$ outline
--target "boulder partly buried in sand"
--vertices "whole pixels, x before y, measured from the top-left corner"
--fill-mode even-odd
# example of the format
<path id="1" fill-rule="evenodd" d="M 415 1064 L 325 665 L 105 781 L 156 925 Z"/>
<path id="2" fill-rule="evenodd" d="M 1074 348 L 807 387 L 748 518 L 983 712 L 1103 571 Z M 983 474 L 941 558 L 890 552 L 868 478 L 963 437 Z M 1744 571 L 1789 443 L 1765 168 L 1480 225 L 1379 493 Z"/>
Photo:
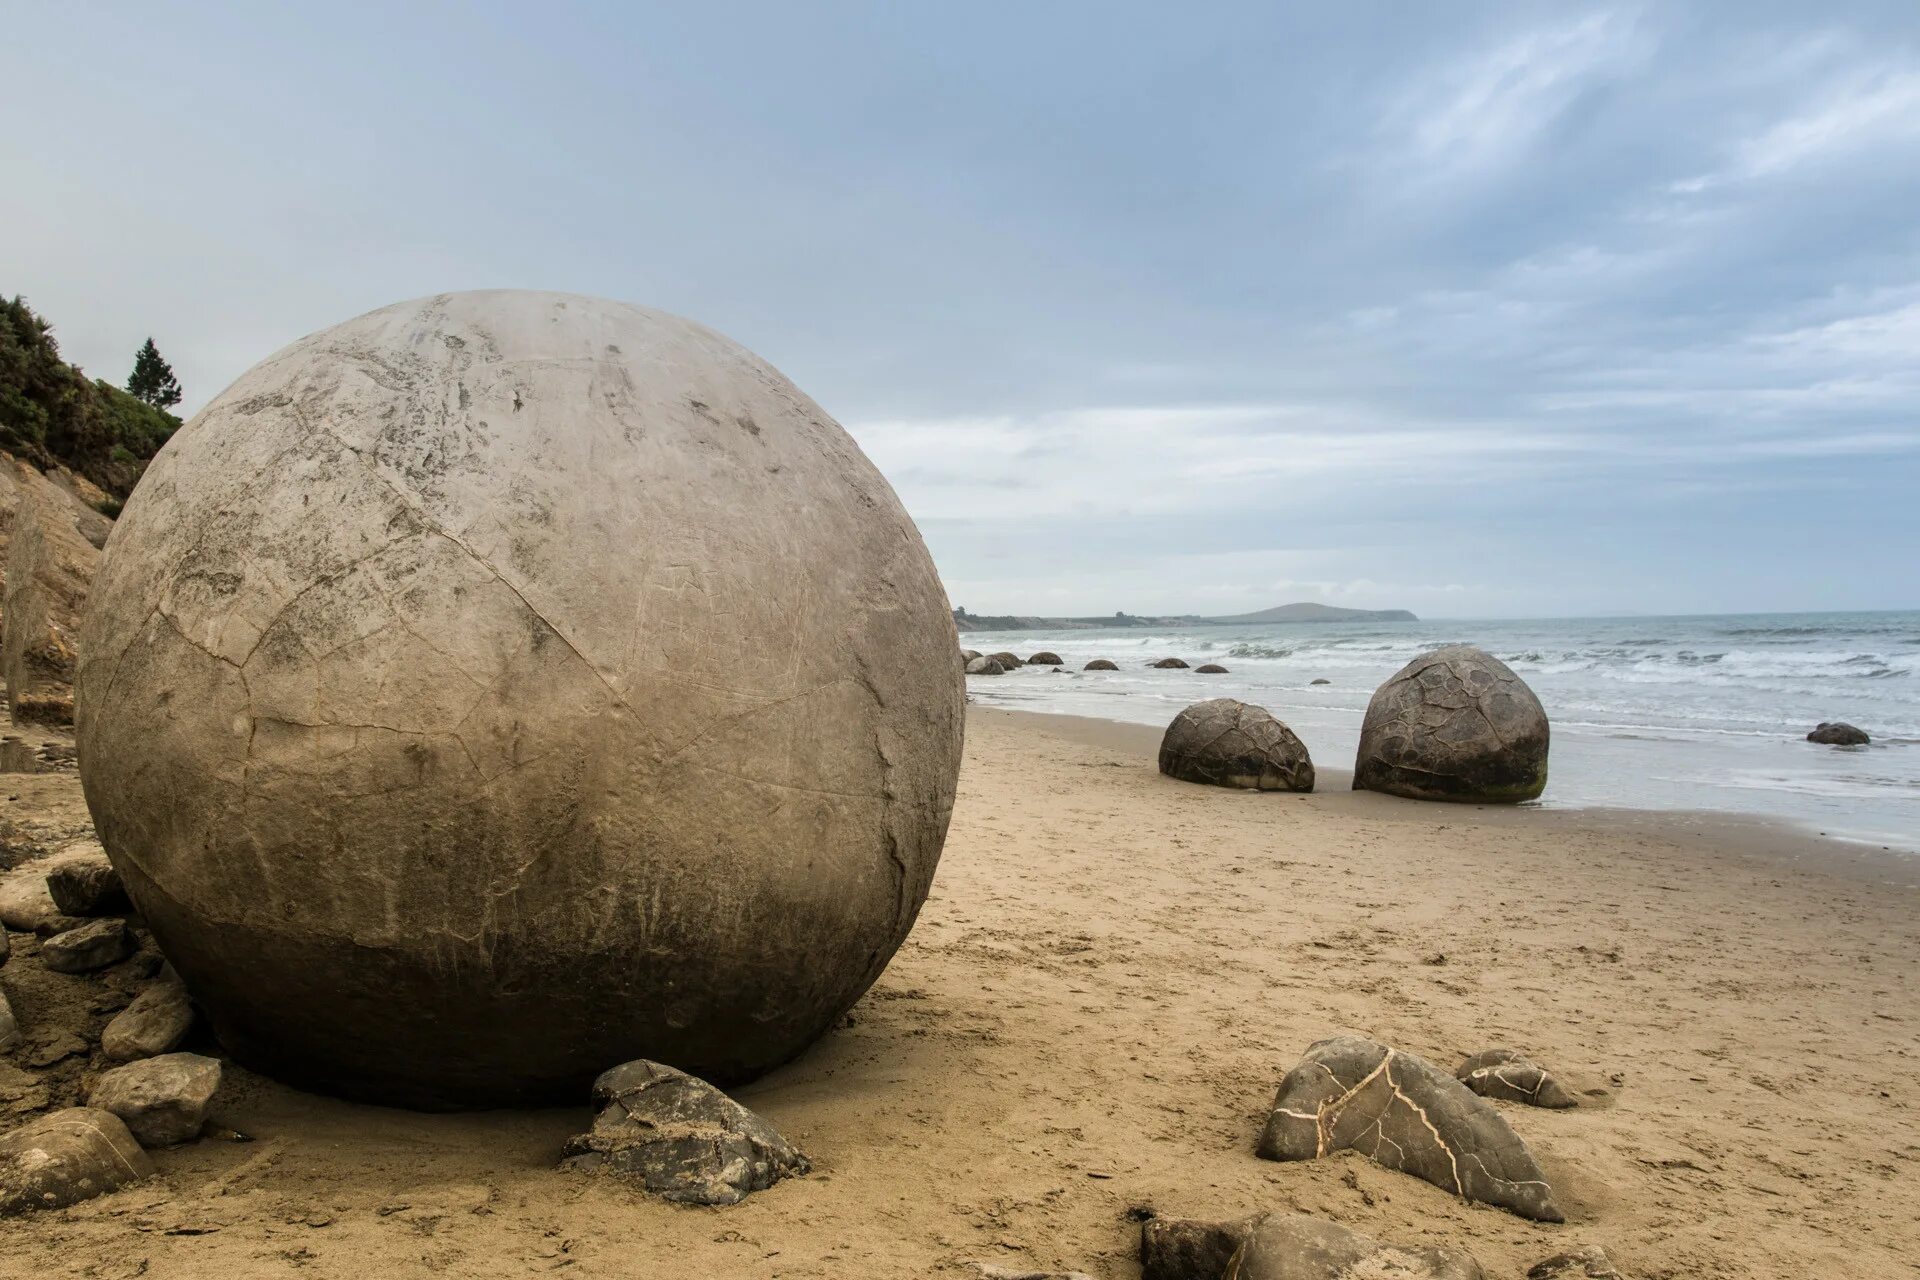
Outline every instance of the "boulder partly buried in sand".
<path id="1" fill-rule="evenodd" d="M 1206 663 L 1194 669 L 1197 674 L 1228 674 L 1228 669 L 1221 665 L 1213 663 Z"/>
<path id="2" fill-rule="evenodd" d="M 1844 722 L 1822 722 L 1812 731 L 1807 734 L 1806 740 L 1817 744 L 1844 746 L 1867 745 L 1872 741 L 1866 732 Z"/>
<path id="3" fill-rule="evenodd" d="M 178 1047 L 192 1027 L 193 1011 L 187 990 L 171 966 L 165 966 L 154 980 L 108 1022 L 101 1036 L 101 1048 L 106 1057 L 114 1061 L 127 1062 L 167 1053 Z"/>
<path id="4" fill-rule="evenodd" d="M 197 1138 L 206 1120 L 209 1106 L 222 1078 L 221 1064 L 215 1059 L 191 1053 L 167 1053 L 113 1068 L 101 1075 L 89 1095 L 88 1106 L 116 1114 L 144 1147 L 171 1147 Z"/>
<path id="5" fill-rule="evenodd" d="M 1148 663 L 1150 668 L 1161 669 L 1187 669 L 1189 664 L 1180 658 L 1174 657 L 1168 657 Z"/>
<path id="6" fill-rule="evenodd" d="M 1016 655 L 1006 650 L 986 655 L 995 660 L 1006 670 L 1010 671 L 1023 665 L 1023 661 Z"/>
<path id="7" fill-rule="evenodd" d="M 1271 1160 L 1306 1160 L 1352 1148 L 1391 1168 L 1412 1174 L 1464 1198 L 1507 1208 L 1524 1217 L 1556 1223 L 1565 1219 L 1539 1165 L 1499 1112 L 1457 1080 L 1420 1058 L 1361 1037 L 1339 1037 L 1316 1043 L 1281 1083 L 1256 1153 Z"/>
<path id="8" fill-rule="evenodd" d="M 1555 1255 L 1532 1265 L 1526 1273 L 1527 1280 L 1627 1280 L 1604 1250 L 1596 1246 L 1585 1246 L 1574 1251 Z"/>
<path id="9" fill-rule="evenodd" d="M 1269 1214 L 1235 1222 L 1208 1222 L 1150 1219 L 1142 1227 L 1142 1280 L 1484 1280 L 1484 1272 L 1470 1254 L 1444 1246 L 1409 1246 L 1384 1242 L 1334 1223 L 1298 1214 Z"/>
<path id="10" fill-rule="evenodd" d="M 1418 657 L 1380 687 L 1373 696 L 1363 722 L 1352 786 L 1415 799 L 1508 803 L 1537 799 L 1546 785 L 1550 726 L 1542 706 L 1527 685 L 1501 661 L 1472 646 L 1448 646 Z"/>
<path id="11" fill-rule="evenodd" d="M 1118 671 L 1117 665 L 1108 659 L 1095 659 L 1090 661 L 1082 669 L 1086 671 Z"/>
<path id="12" fill-rule="evenodd" d="M 1478 1095 L 1552 1109 L 1570 1108 L 1577 1105 L 1577 1099 L 1551 1074 L 1524 1055 L 1511 1049 L 1495 1048 L 1469 1057 L 1455 1071 L 1456 1078 Z"/>
<path id="13" fill-rule="evenodd" d="M 966 697 L 950 610 L 926 546 L 884 479 L 839 426 L 776 370 L 711 329 L 656 311 L 588 297 L 500 290 L 440 295 L 384 308 L 296 342 L 248 371 L 167 441 L 128 500 L 91 589 L 78 667 L 80 774 L 98 833 L 140 914 L 235 1060 L 314 1090 L 434 1109 L 576 1099 L 607 1064 L 649 1056 L 724 1082 L 745 1080 L 795 1056 L 871 986 L 906 936 L 930 887 L 955 796 Z"/>
<path id="14" fill-rule="evenodd" d="M 807 1159 L 764 1121 L 708 1083 L 658 1063 L 635 1060 L 604 1072 L 592 1087 L 596 1116 L 592 1130 L 568 1140 L 561 1167 L 581 1171 L 603 1171 L 634 1180 L 647 1192 L 678 1203 L 730 1205 L 784 1177 L 807 1173 Z"/>
<path id="15" fill-rule="evenodd" d="M 1184 781 L 1237 788 L 1310 792 L 1314 785 L 1314 769 L 1305 746 L 1289 728 L 1264 709 L 1234 699 L 1220 698 L 1198 703 L 1183 710 L 1168 727 L 1159 751 L 1158 762 L 1161 773 Z"/>
<path id="16" fill-rule="evenodd" d="M 0 1218 L 35 1209 L 56 1208 L 74 1204 L 152 1175 L 155 1167 L 121 1120 L 109 1113 L 89 1108 L 70 1108 L 48 1114 L 0 1137 Z"/>
<path id="17" fill-rule="evenodd" d="M 1056 666 L 1062 663 L 1060 656 L 1050 651 L 1041 651 L 1033 654 L 1027 660 L 1028 665 L 1037 665 Z"/>

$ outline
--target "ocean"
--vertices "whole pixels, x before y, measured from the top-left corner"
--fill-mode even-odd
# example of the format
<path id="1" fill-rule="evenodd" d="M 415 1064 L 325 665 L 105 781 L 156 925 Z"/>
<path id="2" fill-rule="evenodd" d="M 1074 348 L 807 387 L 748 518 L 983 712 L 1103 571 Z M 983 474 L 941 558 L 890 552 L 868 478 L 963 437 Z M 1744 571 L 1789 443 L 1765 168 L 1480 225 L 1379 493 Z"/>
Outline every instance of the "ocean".
<path id="1" fill-rule="evenodd" d="M 1830 835 L 1920 854 L 1920 611 L 1526 620 L 1222 625 L 1185 628 L 1003 631 L 962 634 L 961 645 L 984 652 L 1057 652 L 1067 672 L 1025 667 L 1001 677 L 968 677 L 969 695 L 982 705 L 1164 726 L 1184 705 L 1224 695 L 1265 706 L 1301 736 L 1318 766 L 1351 769 L 1363 713 L 1374 689 L 1418 654 L 1447 643 L 1473 643 L 1502 659 L 1530 685 L 1548 712 L 1553 734 L 1545 806 L 1726 811 L 1781 819 Z M 1807 743 L 1804 734 L 1827 719 L 1852 722 L 1874 738 L 1867 748 L 1838 748 Z M 1144 664 L 1167 655 L 1227 666 L 1227 676 L 1149 668 Z M 1081 672 L 1097 656 L 1117 662 L 1118 672 Z"/>

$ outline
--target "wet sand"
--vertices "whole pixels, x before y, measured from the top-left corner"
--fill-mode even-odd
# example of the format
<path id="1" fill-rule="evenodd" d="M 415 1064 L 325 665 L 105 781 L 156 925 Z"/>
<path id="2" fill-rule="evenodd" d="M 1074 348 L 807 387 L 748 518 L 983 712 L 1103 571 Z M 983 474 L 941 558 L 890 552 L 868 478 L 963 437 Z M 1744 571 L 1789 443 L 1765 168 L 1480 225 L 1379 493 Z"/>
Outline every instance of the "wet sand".
<path id="1" fill-rule="evenodd" d="M 675 1208 L 551 1168 L 586 1110 L 428 1116 L 315 1099 L 231 1068 L 218 1116 L 256 1139 L 157 1152 L 161 1178 L 78 1207 L 0 1224 L 0 1276 L 198 1277 L 447 1275 L 906 1277 L 977 1274 L 970 1263 L 1136 1277 L 1134 1210 L 1224 1218 L 1266 1208 L 1312 1212 L 1388 1239 L 1464 1246 L 1497 1278 L 1577 1244 L 1599 1243 L 1636 1277 L 1916 1276 L 1920 1264 L 1920 861 L 1720 816 L 1433 806 L 1350 792 L 1332 767 L 1312 797 L 1239 793 L 1172 782 L 1153 768 L 1157 733 L 1131 726 L 974 709 L 955 822 L 931 901 L 892 967 L 842 1026 L 800 1059 L 738 1094 L 807 1150 L 817 1170 L 725 1210 Z M 1256 1160 L 1252 1145 L 1277 1082 L 1312 1040 L 1344 1031 L 1372 1035 L 1445 1065 L 1496 1044 L 1522 1049 L 1598 1096 L 1570 1113 L 1499 1104 L 1554 1178 L 1572 1221 L 1551 1227 L 1471 1204 L 1351 1153 L 1290 1166 Z M 79 790 L 69 774 L 23 780 L 7 816 L 70 826 Z M 91 1017 L 81 991 L 24 990 L 20 955 L 0 971 L 31 1034 L 34 1017 Z"/>

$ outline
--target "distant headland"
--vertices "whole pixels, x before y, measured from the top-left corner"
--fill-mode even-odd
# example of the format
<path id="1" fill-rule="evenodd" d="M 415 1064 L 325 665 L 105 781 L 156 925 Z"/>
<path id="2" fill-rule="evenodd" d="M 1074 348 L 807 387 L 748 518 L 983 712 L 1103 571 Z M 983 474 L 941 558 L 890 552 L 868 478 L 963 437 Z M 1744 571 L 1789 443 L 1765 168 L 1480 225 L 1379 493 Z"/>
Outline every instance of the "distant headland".
<path id="1" fill-rule="evenodd" d="M 1306 623 L 1359 622 L 1411 622 L 1419 619 L 1407 610 L 1370 610 L 1338 607 L 1309 602 L 1296 602 L 1249 613 L 1225 616 L 1175 615 L 1135 615 L 1120 611 L 1110 616 L 1080 617 L 1054 617 L 970 614 L 963 606 L 952 610 L 956 628 L 962 632 L 1050 629 L 1083 629 L 1141 627 L 1161 628 L 1281 622 Z"/>

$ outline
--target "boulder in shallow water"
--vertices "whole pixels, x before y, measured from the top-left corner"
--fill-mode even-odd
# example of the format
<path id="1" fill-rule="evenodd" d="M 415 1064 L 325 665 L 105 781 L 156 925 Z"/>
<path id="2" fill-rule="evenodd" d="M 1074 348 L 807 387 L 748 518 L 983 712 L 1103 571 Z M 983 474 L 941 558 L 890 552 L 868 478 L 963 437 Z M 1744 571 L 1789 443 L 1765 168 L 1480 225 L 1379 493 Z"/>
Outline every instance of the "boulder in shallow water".
<path id="1" fill-rule="evenodd" d="M 100 1076 L 89 1095 L 88 1105 L 117 1115 L 144 1147 L 176 1146 L 197 1137 L 207 1118 L 208 1109 L 221 1081 L 222 1069 L 219 1060 L 195 1054 L 178 1052 L 163 1054 L 111 1069 Z"/>
<path id="2" fill-rule="evenodd" d="M 805 1157 L 762 1119 L 704 1081 L 658 1063 L 636 1060 L 608 1070 L 595 1081 L 592 1099 L 597 1112 L 591 1131 L 568 1139 L 561 1168 L 582 1171 L 603 1171 L 634 1180 L 647 1192 L 675 1202 L 709 1205 L 733 1204 L 787 1176 L 804 1174 L 809 1167 Z"/>
<path id="3" fill-rule="evenodd" d="M 1806 740 L 1818 744 L 1843 746 L 1866 745 L 1870 743 L 1870 736 L 1864 731 L 1844 722 L 1823 722 L 1808 734 Z"/>
<path id="4" fill-rule="evenodd" d="M 990 656 L 980 656 L 969 661 L 964 672 L 969 675 L 977 675 L 996 676 L 1005 674 L 1006 668 L 996 659 Z"/>
<path id="5" fill-rule="evenodd" d="M 1469 1057 L 1457 1069 L 1455 1075 L 1475 1093 L 1485 1097 L 1518 1102 L 1543 1108 L 1562 1109 L 1577 1106 L 1577 1100 L 1555 1077 L 1525 1056 L 1511 1049 L 1495 1048 Z"/>
<path id="6" fill-rule="evenodd" d="M 1189 665 L 1186 661 L 1176 657 L 1168 657 L 1148 663 L 1149 667 L 1157 669 L 1188 669 Z"/>
<path id="7" fill-rule="evenodd" d="M 1023 665 L 1022 659 L 1009 651 L 1002 651 L 987 655 L 999 663 L 1005 670 L 1010 671 Z"/>
<path id="8" fill-rule="evenodd" d="M 1062 659 L 1056 654 L 1050 651 L 1041 651 L 1033 654 L 1027 660 L 1028 665 L 1035 665 L 1056 666 L 1062 664 Z"/>
<path id="9" fill-rule="evenodd" d="M 1531 1266 L 1526 1273 L 1528 1280 L 1625 1280 L 1625 1276 L 1615 1265 L 1605 1251 L 1597 1246 L 1585 1246 L 1574 1251 L 1555 1255 Z"/>
<path id="10" fill-rule="evenodd" d="M 1473 646 L 1455 645 L 1421 655 L 1379 687 L 1371 699 L 1361 731 L 1352 787 L 1417 799 L 1469 802 L 1513 803 L 1538 798 L 1546 784 L 1550 726 L 1543 708 L 1528 686 L 1501 661 Z"/>
<path id="11" fill-rule="evenodd" d="M 1457 1080 L 1418 1057 L 1361 1037 L 1338 1037 L 1316 1043 L 1281 1083 L 1256 1152 L 1265 1159 L 1308 1160 L 1346 1149 L 1357 1150 L 1389 1168 L 1407 1172 L 1462 1197 L 1504 1207 L 1524 1217 L 1555 1223 L 1565 1219 L 1536 1160 L 1496 1109 Z"/>
<path id="12" fill-rule="evenodd" d="M 1340 1225 L 1303 1215 L 1275 1213 L 1240 1221 L 1215 1223 L 1151 1219 L 1143 1225 L 1142 1280 L 1484 1280 L 1485 1274 L 1474 1258 L 1460 1250 L 1442 1246 L 1405 1246 L 1381 1241 Z"/>
<path id="13" fill-rule="evenodd" d="M 117 918 L 103 918 L 48 938 L 41 948 L 40 959 L 47 968 L 59 973 L 78 974 L 93 972 L 124 960 L 134 951 L 134 941 L 124 921 Z"/>
<path id="14" fill-rule="evenodd" d="M 1177 715 L 1166 730 L 1157 759 L 1162 774 L 1189 782 L 1248 789 L 1310 792 L 1314 787 L 1315 771 L 1305 746 L 1287 726 L 1264 709 L 1234 699 L 1220 698 L 1194 704 Z"/>
<path id="15" fill-rule="evenodd" d="M 1117 665 L 1108 659 L 1094 659 L 1085 664 L 1083 671 L 1118 671 Z"/>
<path id="16" fill-rule="evenodd" d="M 1197 674 L 1228 674 L 1228 669 L 1221 665 L 1213 663 L 1206 663 L 1194 669 Z"/>
<path id="17" fill-rule="evenodd" d="M 1308 683 L 1315 686 L 1328 685 L 1332 682 L 1326 678 L 1315 678 Z"/>
<path id="18" fill-rule="evenodd" d="M 89 1108 L 68 1108 L 39 1118 L 0 1137 L 0 1218 L 35 1209 L 65 1207 L 154 1174 L 153 1164 L 120 1119 L 109 1113 Z"/>

